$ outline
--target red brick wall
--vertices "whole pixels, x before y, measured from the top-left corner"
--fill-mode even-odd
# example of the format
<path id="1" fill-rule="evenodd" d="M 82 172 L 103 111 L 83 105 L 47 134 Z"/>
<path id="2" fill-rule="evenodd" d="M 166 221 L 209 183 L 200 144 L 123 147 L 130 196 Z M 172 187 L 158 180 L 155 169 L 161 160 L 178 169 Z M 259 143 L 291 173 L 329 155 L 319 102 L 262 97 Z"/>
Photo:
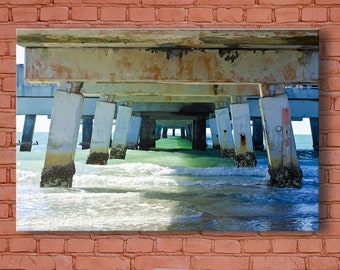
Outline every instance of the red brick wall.
<path id="1" fill-rule="evenodd" d="M 0 259 L 0 269 L 136 269 L 171 268 L 204 269 L 247 269 L 251 270 L 278 269 L 302 269 L 319 270 L 340 268 L 340 84 L 340 0 L 334 0 L 15 0 L 0 0 Z M 261 28 L 291 27 L 298 28 L 320 28 L 320 144 L 320 232 L 230 232 L 222 233 L 200 232 L 176 233 L 143 233 L 139 232 L 123 233 L 17 233 L 15 227 L 15 146 L 16 142 L 15 127 L 15 74 L 16 70 L 15 49 L 16 28 L 44 28 L 72 27 L 77 28 L 117 28 L 121 27 L 132 28 L 156 27 L 161 28 L 236 28 L 252 27 Z"/>

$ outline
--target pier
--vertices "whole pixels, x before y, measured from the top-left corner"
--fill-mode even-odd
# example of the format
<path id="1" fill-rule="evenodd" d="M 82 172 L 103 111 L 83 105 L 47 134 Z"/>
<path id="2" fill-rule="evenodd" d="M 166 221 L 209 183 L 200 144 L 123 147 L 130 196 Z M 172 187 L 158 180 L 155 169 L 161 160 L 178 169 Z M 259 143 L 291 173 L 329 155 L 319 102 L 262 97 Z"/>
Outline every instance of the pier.
<path id="1" fill-rule="evenodd" d="M 313 30 L 290 31 L 286 30 L 84 30 L 26 30 L 17 31 L 17 43 L 25 48 L 26 57 L 25 78 L 30 83 L 59 83 L 59 89 L 43 96 L 24 93 L 17 98 L 18 114 L 27 115 L 27 129 L 25 119 L 25 141 L 29 141 L 34 128 L 33 115 L 46 114 L 52 116 L 45 162 L 42 174 L 41 186 L 72 186 L 72 178 L 75 172 L 74 155 L 80 120 L 89 128 L 94 118 L 89 157 L 86 162 L 90 164 L 106 164 L 109 158 L 124 158 L 130 136 L 135 142 L 139 139 L 139 149 L 147 150 L 154 145 L 156 138 L 156 126 L 187 129 L 192 139 L 193 150 L 206 150 L 205 137 L 206 121 L 216 122 L 214 133 L 221 150 L 221 157 L 234 157 L 236 166 L 256 166 L 255 149 L 263 144 L 261 133 L 264 132 L 264 143 L 268 154 L 270 179 L 273 186 L 301 187 L 302 172 L 297 160 L 291 121 L 310 117 L 315 148 L 318 144 L 318 89 L 313 86 L 318 84 L 318 32 Z M 109 152 L 111 123 L 116 116 L 116 127 Z M 138 126 L 140 133 L 130 130 Z M 253 135 L 251 131 L 251 119 L 253 123 Z"/>

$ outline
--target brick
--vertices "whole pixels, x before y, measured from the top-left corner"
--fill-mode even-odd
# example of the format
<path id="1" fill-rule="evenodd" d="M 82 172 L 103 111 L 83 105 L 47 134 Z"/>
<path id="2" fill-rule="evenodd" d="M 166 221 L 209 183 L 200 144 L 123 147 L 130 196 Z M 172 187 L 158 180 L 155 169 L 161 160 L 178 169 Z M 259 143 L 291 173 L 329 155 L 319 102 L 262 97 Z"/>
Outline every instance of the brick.
<path id="1" fill-rule="evenodd" d="M 299 20 L 299 9 L 297 8 L 277 8 L 279 9 L 275 9 L 275 21 L 279 23 L 298 22 Z"/>
<path id="2" fill-rule="evenodd" d="M 195 22 L 209 22 L 213 21 L 213 9 L 209 8 L 190 8 L 188 12 L 188 21 Z"/>
<path id="3" fill-rule="evenodd" d="M 253 260 L 253 270 L 283 270 L 290 269 L 299 270 L 303 270 L 307 269 L 305 265 L 305 262 L 303 258 L 295 257 L 254 257 Z"/>
<path id="4" fill-rule="evenodd" d="M 45 270 L 51 270 L 56 269 L 55 267 L 55 263 L 54 258 L 49 256 L 35 255 L 19 255 L 7 254 L 5 255 L 0 255 L 0 269 L 24 269 Z"/>
<path id="5" fill-rule="evenodd" d="M 335 60 L 320 60 L 319 63 L 319 69 L 320 75 L 325 75 L 338 74 L 339 72 L 339 62 Z"/>
<path id="6" fill-rule="evenodd" d="M 218 8 L 216 13 L 218 23 L 219 22 L 242 22 L 243 20 L 243 10 L 240 8 Z"/>
<path id="7" fill-rule="evenodd" d="M 97 242 L 97 246 L 98 252 L 115 253 L 123 252 L 124 250 L 124 240 L 120 239 L 98 239 Z"/>
<path id="8" fill-rule="evenodd" d="M 178 252 L 182 251 L 182 239 L 178 238 L 157 238 L 156 241 L 156 250 L 162 252 Z"/>
<path id="9" fill-rule="evenodd" d="M 135 263 L 134 268 L 136 270 L 141 270 L 158 268 L 183 269 L 190 269 L 190 257 L 188 256 L 180 256 L 182 255 L 174 256 L 163 256 L 159 255 L 157 256 L 148 255 L 144 256 L 137 256 L 135 259 Z"/>
<path id="10" fill-rule="evenodd" d="M 273 239 L 272 241 L 273 253 L 296 253 L 297 249 L 297 241 L 293 239 Z"/>
<path id="11" fill-rule="evenodd" d="M 8 204 L 0 204 L 0 218 L 8 218 L 9 214 L 8 207 L 9 209 Z"/>
<path id="12" fill-rule="evenodd" d="M 15 183 L 16 181 L 16 170 L 15 169 L 11 169 L 10 172 L 9 177 L 10 175 L 10 179 L 9 179 L 11 183 Z"/>
<path id="13" fill-rule="evenodd" d="M 329 253 L 335 253 L 340 254 L 340 239 L 326 239 L 325 242 L 326 251 Z"/>
<path id="14" fill-rule="evenodd" d="M 56 4 L 82 4 L 83 2 L 83 0 L 53 0 L 53 3 Z M 86 1 L 85 2 L 86 4 Z"/>
<path id="15" fill-rule="evenodd" d="M 340 183 L 340 170 L 330 170 L 329 173 L 329 183 Z"/>
<path id="16" fill-rule="evenodd" d="M 0 58 L 0 74 L 6 74 L 15 73 L 16 71 L 16 60 L 13 56 L 13 58 Z"/>
<path id="17" fill-rule="evenodd" d="M 211 256 L 194 256 L 192 260 L 192 264 L 194 269 L 204 269 L 225 270 L 232 270 L 236 269 L 241 270 L 246 270 L 250 269 L 250 267 L 249 258 L 245 257 L 237 257 L 219 256 L 215 256 L 209 255 Z"/>
<path id="18" fill-rule="evenodd" d="M 197 1 L 193 0 L 142 0 L 142 4 L 145 5 L 162 6 L 177 6 L 188 5 L 192 5 Z"/>
<path id="19" fill-rule="evenodd" d="M 315 0 L 315 3 L 321 5 L 325 4 L 326 5 L 338 5 L 339 3 L 339 1 L 337 0 Z"/>
<path id="20" fill-rule="evenodd" d="M 97 20 L 97 7 L 72 7 L 72 19 L 75 20 L 87 21 L 92 20 Z"/>
<path id="21" fill-rule="evenodd" d="M 70 252 L 89 252 L 89 253 L 94 251 L 94 241 L 90 239 L 69 239 L 67 243 L 67 251 Z"/>
<path id="22" fill-rule="evenodd" d="M 265 23 L 272 22 L 272 10 L 268 8 L 250 8 L 246 10 L 246 21 L 248 22 Z"/>
<path id="23" fill-rule="evenodd" d="M 96 257 L 92 256 L 77 256 L 75 259 L 75 268 L 78 269 L 86 269 L 88 270 L 93 269 L 97 270 L 98 269 L 126 269 L 126 270 L 130 269 L 130 259 L 128 258 L 123 257 L 119 256 L 118 257 L 110 256 L 100 256 Z"/>
<path id="24" fill-rule="evenodd" d="M 340 219 L 340 204 L 333 204 L 329 206 L 329 211 L 330 217 L 336 219 Z M 340 247 L 340 244 L 339 245 Z"/>
<path id="25" fill-rule="evenodd" d="M 11 106 L 11 97 L 7 95 L 0 95 L 0 108 L 10 108 Z M 1 144 L 1 137 L 0 139 L 0 146 Z"/>
<path id="26" fill-rule="evenodd" d="M 126 245 L 126 251 L 129 252 L 149 252 L 153 251 L 153 240 L 151 239 L 128 239 Z"/>
<path id="27" fill-rule="evenodd" d="M 253 240 L 245 240 L 243 244 L 243 246 L 244 252 L 249 253 L 266 253 L 270 251 L 270 241 L 268 240 L 259 240 L 255 239 Z"/>
<path id="28" fill-rule="evenodd" d="M 184 250 L 185 252 L 194 253 L 207 253 L 211 252 L 212 247 L 212 243 L 211 240 L 205 239 L 199 239 L 191 238 L 187 238 L 185 242 L 184 243 Z"/>
<path id="29" fill-rule="evenodd" d="M 101 10 L 100 20 L 111 21 L 126 21 L 126 15 L 127 9 L 124 7 L 102 7 Z"/>
<path id="30" fill-rule="evenodd" d="M 82 2 L 90 4 L 111 4 L 128 5 L 134 5 L 139 4 L 140 1 L 138 0 L 83 0 Z M 67 0 L 63 0 L 61 1 L 65 1 Z"/>
<path id="31" fill-rule="evenodd" d="M 5 252 L 7 249 L 7 239 L 0 239 L 0 252 Z"/>
<path id="32" fill-rule="evenodd" d="M 6 20 L 6 23 L 9 19 L 9 15 L 8 17 L 9 11 L 9 9 L 7 8 L 0 8 L 0 20 L 1 22 L 5 22 Z"/>
<path id="33" fill-rule="evenodd" d="M 42 7 L 40 10 L 40 20 L 43 21 L 61 21 L 68 20 L 68 15 L 69 11 L 68 7 Z"/>
<path id="34" fill-rule="evenodd" d="M 16 162 L 16 156 L 15 149 L 11 150 L 6 150 L 0 151 L 0 164 L 15 164 Z M 8 193 L 11 189 L 11 187 L 5 187 L 7 188 L 2 188 L 6 190 L 0 190 L 0 194 L 4 196 L 5 197 L 1 197 L 0 195 L 0 198 L 6 198 L 11 200 L 15 200 L 11 194 L 6 194 L 7 191 Z M 0 120 L 0 128 L 1 126 L 1 118 Z M 14 124 L 15 126 L 15 123 Z"/>
<path id="35" fill-rule="evenodd" d="M 73 269 L 73 260 L 71 256 L 61 255 L 56 255 L 55 257 L 55 261 L 56 269 Z"/>
<path id="36" fill-rule="evenodd" d="M 336 146 L 340 146 L 340 132 L 329 132 L 327 136 L 327 146 L 331 146 L 329 147 Z M 336 105 L 336 110 L 339 110 L 340 108 L 340 99 L 337 99 L 338 102 L 335 103 L 339 105 L 337 107 Z"/>
<path id="37" fill-rule="evenodd" d="M 330 96 L 320 95 L 319 96 L 319 111 L 327 111 L 331 110 L 332 104 L 333 104 L 333 100 Z"/>
<path id="38" fill-rule="evenodd" d="M 255 0 L 241 0 L 237 1 L 229 0 L 198 0 L 197 3 L 199 5 L 213 5 L 226 7 L 229 6 L 252 6 L 256 4 Z"/>
<path id="39" fill-rule="evenodd" d="M 37 5 L 43 5 L 50 4 L 50 0 L 16 0 L 15 3 L 17 5 L 28 5 L 32 4 Z M 12 5 L 13 4 L 13 0 L 0 0 L 0 4 L 8 4 Z"/>
<path id="40" fill-rule="evenodd" d="M 330 184 L 324 184 L 319 186 L 319 200 L 323 202 L 339 202 L 340 200 L 340 185 Z"/>
<path id="41" fill-rule="evenodd" d="M 7 43 L 4 42 L 0 42 L 0 56 L 4 56 L 8 55 L 9 52 L 8 48 Z"/>
<path id="42" fill-rule="evenodd" d="M 4 78 L 3 83 L 3 91 L 6 92 L 16 92 L 16 78 L 14 77 L 7 77 L 9 78 Z"/>
<path id="43" fill-rule="evenodd" d="M 330 11 L 330 21 L 337 22 L 339 22 L 340 20 L 340 8 L 331 8 Z"/>
<path id="44" fill-rule="evenodd" d="M 325 79 L 323 85 L 323 90 L 326 91 L 339 91 L 340 89 L 340 77 L 329 77 Z"/>
<path id="45" fill-rule="evenodd" d="M 9 248 L 11 252 L 34 252 L 36 249 L 36 240 L 32 238 L 13 238 L 9 240 Z"/>
<path id="46" fill-rule="evenodd" d="M 139 22 L 148 22 L 155 21 L 155 12 L 154 8 L 142 8 L 136 7 L 138 8 L 129 8 L 129 17 L 130 21 Z"/>
<path id="47" fill-rule="evenodd" d="M 17 26 L 15 25 L 11 25 L 9 24 L 5 26 L 7 27 L 0 27 L 0 37 L 3 39 L 15 39 L 16 37 L 16 32 Z M 1 64 L 0 66 L 1 68 Z M 1 71 L 0 73 L 2 73 Z"/>
<path id="48" fill-rule="evenodd" d="M 3 235 L 7 237 L 10 235 L 12 235 L 16 234 L 16 224 L 15 220 L 0 220 L 0 235 Z M 0 268 L 1 270 L 1 266 Z"/>
<path id="49" fill-rule="evenodd" d="M 309 265 L 308 269 L 311 270 L 330 269 L 339 269 L 339 262 L 338 258 L 334 257 L 309 257 L 308 260 L 308 265 Z"/>
<path id="50" fill-rule="evenodd" d="M 259 0 L 259 5 L 262 6 L 270 5 L 271 6 L 277 6 L 275 5 L 282 6 L 287 6 L 300 5 L 304 5 L 304 6 L 308 5 L 312 3 L 312 0 Z"/>
<path id="51" fill-rule="evenodd" d="M 7 181 L 7 169 L 5 168 L 0 168 L 0 183 L 6 183 Z"/>
<path id="52" fill-rule="evenodd" d="M 13 8 L 12 11 L 12 17 L 14 22 L 33 22 L 37 21 L 38 15 L 38 13 L 37 8 L 21 8 L 17 7 L 19 8 Z"/>
<path id="53" fill-rule="evenodd" d="M 302 253 L 321 253 L 322 248 L 322 244 L 320 239 L 302 239 L 298 240 L 298 250 Z"/>
<path id="54" fill-rule="evenodd" d="M 327 8 L 308 7 L 302 9 L 302 15 L 301 20 L 304 21 L 320 22 L 324 22 L 327 21 Z"/>
<path id="55" fill-rule="evenodd" d="M 45 240 L 44 238 L 40 240 L 40 245 L 39 245 L 41 254 L 42 253 L 63 253 L 64 251 L 64 243 L 65 243 L 64 239 L 50 239 L 46 238 Z"/>
<path id="56" fill-rule="evenodd" d="M 340 222 L 334 221 L 324 220 L 320 220 L 319 223 L 320 230 L 314 233 L 318 236 L 328 236 L 326 237 L 335 236 L 339 236 L 340 234 Z"/>
<path id="57" fill-rule="evenodd" d="M 336 56 L 340 56 L 340 41 L 338 42 L 332 42 L 330 41 L 325 43 L 325 54 L 330 57 Z"/>
<path id="58" fill-rule="evenodd" d="M 232 254 L 241 253 L 241 245 L 239 241 L 235 240 L 215 240 L 215 242 L 214 251 L 217 253 Z"/>
<path id="59" fill-rule="evenodd" d="M 7 135 L 6 132 L 0 132 L 0 146 L 5 146 L 6 144 Z M 1 97 L 0 99 L 0 105 L 1 103 Z M 0 106 L 1 108 L 1 104 Z"/>
<path id="60" fill-rule="evenodd" d="M 174 22 L 185 21 L 185 19 L 186 13 L 184 8 L 160 8 L 158 11 L 157 17 L 159 21 L 166 22 Z"/>
<path id="61" fill-rule="evenodd" d="M 0 189 L 0 197 L 2 201 L 15 201 L 16 197 L 15 190 L 16 192 L 15 186 L 11 185 L 2 185 Z M 0 159 L 0 164 L 4 164 L 5 163 L 1 162 L 1 157 Z M 6 152 L 6 151 L 0 151 L 0 156 L 2 152 Z M 14 152 L 15 154 L 15 151 L 8 151 L 7 152 L 12 152 L 10 153 Z"/>

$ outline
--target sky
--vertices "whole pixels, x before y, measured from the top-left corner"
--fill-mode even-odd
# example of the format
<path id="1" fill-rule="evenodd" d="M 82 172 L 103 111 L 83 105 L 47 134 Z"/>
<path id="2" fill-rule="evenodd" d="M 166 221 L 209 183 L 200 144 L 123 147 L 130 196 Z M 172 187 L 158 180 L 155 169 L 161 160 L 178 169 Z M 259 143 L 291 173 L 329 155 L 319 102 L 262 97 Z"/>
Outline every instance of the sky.
<path id="1" fill-rule="evenodd" d="M 303 121 L 294 121 L 292 122 L 293 130 L 294 134 L 306 134 L 310 135 L 311 133 L 309 121 L 309 119 L 303 119 Z M 48 132 L 49 130 L 50 120 L 46 117 L 48 116 L 37 116 L 35 127 L 35 131 L 38 132 Z M 24 48 L 17 45 L 16 50 L 16 63 L 19 64 L 23 64 L 24 62 Z M 24 120 L 24 116 L 17 116 L 17 122 L 16 120 L 17 127 L 17 131 L 21 132 L 23 128 Z"/>

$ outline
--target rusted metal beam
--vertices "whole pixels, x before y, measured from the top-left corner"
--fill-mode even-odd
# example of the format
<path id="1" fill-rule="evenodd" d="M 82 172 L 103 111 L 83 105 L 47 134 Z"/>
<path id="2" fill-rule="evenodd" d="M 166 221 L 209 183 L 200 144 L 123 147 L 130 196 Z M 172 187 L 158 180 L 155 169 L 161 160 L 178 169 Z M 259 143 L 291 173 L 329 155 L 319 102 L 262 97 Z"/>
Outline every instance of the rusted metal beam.
<path id="1" fill-rule="evenodd" d="M 297 84 L 308 83 L 318 83 L 318 51 L 292 50 L 263 50 L 203 49 L 182 48 L 178 49 L 168 48 L 138 48 L 132 49 L 120 48 L 26 48 L 26 79 L 31 82 L 50 82 L 73 81 L 96 82 L 154 82 L 177 83 L 208 84 L 229 83 Z"/>
<path id="2" fill-rule="evenodd" d="M 318 30 L 314 29 L 254 29 L 201 30 L 157 29 L 119 29 L 34 29 L 17 29 L 17 43 L 22 46 L 27 47 L 123 47 L 134 47 L 143 48 L 147 47 L 170 48 L 256 48 L 271 48 L 298 49 L 305 48 L 313 49 L 317 48 L 319 44 L 318 37 Z"/>

